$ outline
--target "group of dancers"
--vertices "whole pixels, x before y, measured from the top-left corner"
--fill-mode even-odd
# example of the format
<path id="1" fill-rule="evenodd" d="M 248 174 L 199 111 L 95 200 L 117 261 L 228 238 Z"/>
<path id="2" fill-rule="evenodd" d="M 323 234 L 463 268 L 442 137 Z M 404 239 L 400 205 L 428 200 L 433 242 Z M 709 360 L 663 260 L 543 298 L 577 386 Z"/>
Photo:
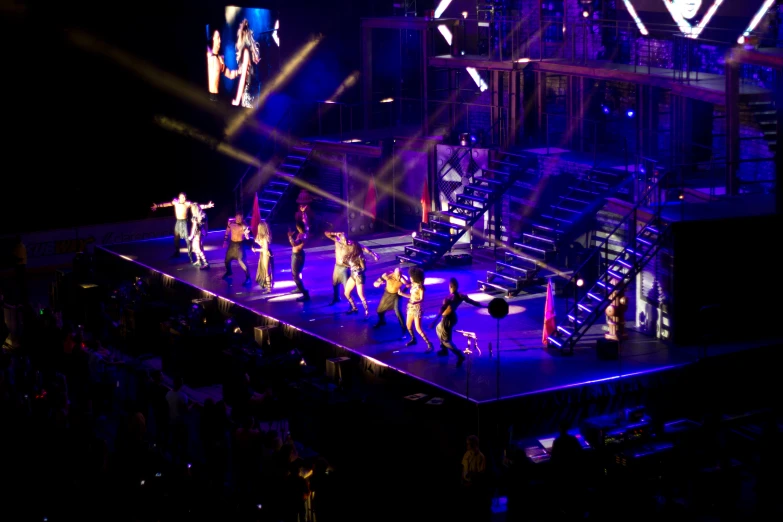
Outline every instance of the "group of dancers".
<path id="1" fill-rule="evenodd" d="M 393 311 L 396 315 L 404 340 L 409 337 L 405 346 L 417 345 L 416 333 L 426 344 L 425 353 L 431 353 L 434 348 L 422 325 L 425 278 L 423 269 L 414 266 L 409 268 L 407 276 L 397 266 L 376 279 L 372 285 L 376 288 L 384 287 L 384 292 L 376 310 L 379 319 L 372 327 L 376 329 L 386 325 L 385 313 Z M 259 253 L 256 281 L 263 293 L 271 293 L 274 285 L 274 256 L 271 248 L 272 234 L 267 222 L 261 219 L 255 231 L 251 230 L 240 212 L 227 222 L 223 247 L 226 251 L 224 280 L 230 280 L 233 274 L 231 263 L 235 260 L 245 275 L 243 285 L 250 286 L 251 278 L 247 265 L 245 244 L 252 239 L 253 251 Z M 340 286 L 350 307 L 346 314 L 359 314 L 353 295 L 355 289 L 362 306 L 365 318 L 369 317 L 369 308 L 365 293 L 367 255 L 377 261 L 380 257 L 369 248 L 350 238 L 343 232 L 326 231 L 324 235 L 335 243 L 335 262 L 332 278 L 333 294 L 330 307 L 340 301 Z M 188 201 L 182 192 L 175 200 L 151 206 L 153 211 L 163 207 L 174 207 L 177 220 L 174 229 L 175 251 L 172 257 L 180 257 L 180 240 L 185 239 L 190 263 L 203 270 L 210 269 L 204 254 L 203 241 L 207 231 L 206 209 L 214 207 L 213 203 L 201 204 Z M 447 357 L 450 351 L 457 357 L 457 368 L 464 362 L 465 356 L 453 343 L 452 336 L 457 320 L 457 308 L 464 302 L 480 308 L 484 305 L 459 292 L 458 280 L 451 278 L 449 282 L 449 294 L 443 301 L 438 314 L 429 327 L 436 329 L 440 347 L 438 355 Z M 313 219 L 309 205 L 312 200 L 303 192 L 297 200 L 299 208 L 295 216 L 295 229 L 289 230 L 288 239 L 291 249 L 291 272 L 296 288 L 292 292 L 301 294 L 296 300 L 304 303 L 311 299 L 302 279 L 302 273 L 305 263 L 305 247 L 308 241 L 309 224 Z M 400 297 L 408 299 L 405 320 L 400 310 Z M 188 209 L 191 214 L 191 227 L 186 226 Z"/>

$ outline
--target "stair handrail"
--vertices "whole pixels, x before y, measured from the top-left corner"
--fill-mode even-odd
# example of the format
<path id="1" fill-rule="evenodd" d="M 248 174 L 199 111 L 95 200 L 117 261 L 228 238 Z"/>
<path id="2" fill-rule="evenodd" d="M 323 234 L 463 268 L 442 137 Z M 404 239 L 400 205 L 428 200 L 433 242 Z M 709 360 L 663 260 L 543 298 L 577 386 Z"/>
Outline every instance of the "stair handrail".
<path id="1" fill-rule="evenodd" d="M 658 196 L 655 204 L 657 208 L 653 216 L 653 220 L 659 219 L 663 206 L 661 203 L 660 191 L 663 181 L 667 179 L 672 171 L 665 171 L 651 184 L 631 209 L 603 239 L 600 244 L 596 246 L 578 268 L 574 270 L 569 279 L 567 285 L 573 285 L 580 276 L 584 276 L 586 267 L 591 263 L 594 257 L 606 253 L 604 259 L 608 258 L 608 249 L 609 239 L 623 226 L 632 218 L 636 221 L 637 213 L 644 203 L 647 203 L 650 196 L 654 191 L 658 190 Z M 633 249 L 636 250 L 636 240 L 637 232 L 635 229 L 632 235 Z M 601 274 L 601 262 L 598 263 L 599 279 Z M 567 306 L 568 314 L 572 310 Z M 577 303 L 573 305 L 576 307 Z"/>

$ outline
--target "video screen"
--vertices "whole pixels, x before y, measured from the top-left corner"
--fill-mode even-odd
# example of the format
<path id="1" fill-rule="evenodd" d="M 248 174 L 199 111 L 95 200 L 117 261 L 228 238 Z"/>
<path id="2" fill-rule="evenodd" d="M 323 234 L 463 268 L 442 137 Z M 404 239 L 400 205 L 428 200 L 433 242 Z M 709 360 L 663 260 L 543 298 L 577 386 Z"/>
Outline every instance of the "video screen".
<path id="1" fill-rule="evenodd" d="M 769 0 L 617 0 L 618 15 L 622 11 L 628 19 L 632 19 L 644 35 L 643 27 L 653 36 L 664 31 L 678 30 L 684 34 L 702 40 L 710 40 L 732 44 L 737 43 L 738 39 L 747 33 L 765 31 L 767 24 L 765 13 L 776 2 Z"/>
<path id="2" fill-rule="evenodd" d="M 211 101 L 229 103 L 234 106 L 249 109 L 256 108 L 263 86 L 279 68 L 280 55 L 279 22 L 276 13 L 268 9 L 227 6 L 224 10 L 224 17 L 206 25 L 207 47 L 206 51 L 207 81 L 207 90 Z"/>

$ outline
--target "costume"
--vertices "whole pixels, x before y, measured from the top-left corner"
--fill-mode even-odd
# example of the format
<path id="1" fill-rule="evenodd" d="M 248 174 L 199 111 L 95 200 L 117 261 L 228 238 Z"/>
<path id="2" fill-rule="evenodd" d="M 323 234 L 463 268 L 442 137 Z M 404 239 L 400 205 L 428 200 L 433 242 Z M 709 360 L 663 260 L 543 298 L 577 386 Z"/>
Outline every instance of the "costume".
<path id="1" fill-rule="evenodd" d="M 350 276 L 354 281 L 357 287 L 364 285 L 366 278 L 365 274 L 366 266 L 365 259 L 363 254 L 360 250 L 360 253 L 354 253 L 344 260 L 348 265 L 350 269 Z M 358 311 L 352 296 L 350 294 L 346 295 L 351 307 L 348 313 L 354 313 Z M 369 315 L 369 308 L 366 300 L 362 298 L 361 301 L 365 311 L 365 315 Z"/>
<path id="2" fill-rule="evenodd" d="M 192 247 L 196 260 L 192 263 L 202 269 L 208 269 L 209 265 L 206 259 L 203 249 L 203 241 L 207 233 L 207 225 L 206 216 L 201 212 L 198 213 L 194 212 L 191 219 L 191 232 L 188 238 L 189 243 Z"/>
<path id="3" fill-rule="evenodd" d="M 422 314 L 422 309 L 421 304 L 423 300 L 424 292 L 423 286 L 419 283 L 414 282 L 411 287 L 409 300 L 406 312 L 408 318 L 413 318 L 420 321 Z M 433 347 L 431 342 L 422 331 L 424 330 L 420 330 L 419 333 L 427 346 L 426 352 L 428 353 L 432 351 Z M 411 346 L 417 343 L 414 331 L 409 329 L 408 332 L 411 338 L 406 344 L 406 346 Z M 420 322 L 418 326 L 420 329 Z"/>
<path id="4" fill-rule="evenodd" d="M 249 239 L 249 227 L 244 223 L 238 223 L 234 220 L 230 220 L 225 233 L 224 242 L 229 242 L 225 258 L 225 262 L 226 274 L 222 277 L 225 279 L 232 275 L 231 261 L 236 260 L 245 272 L 245 278 L 244 285 L 250 282 L 250 276 L 246 264 L 246 253 L 244 241 Z"/>
<path id="5" fill-rule="evenodd" d="M 260 251 L 256 275 L 256 281 L 266 293 L 272 291 L 273 285 L 274 257 L 271 248 L 271 233 L 268 226 L 264 221 L 258 224 L 258 230 L 255 240 L 256 244 L 260 247 Z"/>
<path id="6" fill-rule="evenodd" d="M 336 304 L 339 300 L 339 290 L 340 284 L 344 286 L 351 274 L 350 267 L 344 263 L 344 257 L 348 246 L 338 239 L 332 238 L 335 242 L 335 263 L 332 276 L 333 294 L 333 301 L 329 304 Z"/>
<path id="7" fill-rule="evenodd" d="M 240 105 L 244 108 L 254 108 L 255 96 L 257 89 L 257 73 L 252 59 L 253 53 L 249 47 L 243 46 L 238 56 L 243 56 L 246 51 L 248 54 L 247 69 L 246 79 L 244 85 L 244 89 L 241 98 Z"/>
<path id="8" fill-rule="evenodd" d="M 405 277 L 392 271 L 391 273 L 384 274 L 375 281 L 375 286 L 378 287 L 385 283 L 384 293 L 376 310 L 379 317 L 378 321 L 374 327 L 377 328 L 386 324 L 385 317 L 385 313 L 393 310 L 397 318 L 403 333 L 407 332 L 404 320 L 401 313 L 398 293 L 401 288 L 409 283 Z"/>
<path id="9" fill-rule="evenodd" d="M 294 281 L 298 292 L 303 294 L 297 301 L 310 301 L 309 293 L 303 283 L 301 275 L 305 264 L 305 257 L 304 244 L 307 239 L 307 234 L 302 232 L 289 233 L 289 241 L 292 247 L 291 267 L 292 275 Z"/>
<path id="10" fill-rule="evenodd" d="M 437 353 L 440 355 L 447 355 L 449 350 L 457 356 L 459 366 L 464 359 L 464 354 L 456 348 L 452 341 L 453 330 L 458 320 L 456 310 L 462 302 L 466 302 L 474 306 L 480 307 L 482 305 L 464 294 L 458 292 L 454 292 L 445 298 L 441 307 L 441 319 L 437 326 L 436 330 L 441 346 L 441 350 Z M 443 313 L 449 311 L 444 316 Z"/>

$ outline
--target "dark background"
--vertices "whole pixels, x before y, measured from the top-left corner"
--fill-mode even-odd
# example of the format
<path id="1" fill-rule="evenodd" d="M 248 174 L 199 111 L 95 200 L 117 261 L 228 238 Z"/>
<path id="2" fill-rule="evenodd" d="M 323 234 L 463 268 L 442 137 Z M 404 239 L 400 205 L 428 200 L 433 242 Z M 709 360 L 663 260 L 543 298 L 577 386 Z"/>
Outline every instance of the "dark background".
<path id="1" fill-rule="evenodd" d="M 323 39 L 312 56 L 270 102 L 270 106 L 328 97 L 360 65 L 360 18 L 393 14 L 391 1 L 361 0 L 262 2 L 226 2 L 171 0 L 142 2 L 97 2 L 59 3 L 42 1 L 2 5 L 0 25 L 7 47 L 2 87 L 4 137 L 3 141 L 2 190 L 5 217 L 0 223 L 0 235 L 82 225 L 146 218 L 152 202 L 167 201 L 183 190 L 195 201 L 212 201 L 225 208 L 233 205 L 232 190 L 246 167 L 215 152 L 209 145 L 161 128 L 154 120 L 161 115 L 216 135 L 225 123 L 179 95 L 184 85 L 205 96 L 205 23 L 222 18 L 225 4 L 268 8 L 279 12 L 282 62 L 312 37 L 321 33 Z M 245 132 L 231 144 L 255 155 L 262 147 L 260 136 Z M 359 101 L 359 82 L 340 97 L 342 101 Z M 96 38 L 94 45 L 73 45 L 73 34 Z M 176 86 L 165 74 L 187 83 Z M 157 82 L 174 86 L 173 90 L 161 89 Z"/>

